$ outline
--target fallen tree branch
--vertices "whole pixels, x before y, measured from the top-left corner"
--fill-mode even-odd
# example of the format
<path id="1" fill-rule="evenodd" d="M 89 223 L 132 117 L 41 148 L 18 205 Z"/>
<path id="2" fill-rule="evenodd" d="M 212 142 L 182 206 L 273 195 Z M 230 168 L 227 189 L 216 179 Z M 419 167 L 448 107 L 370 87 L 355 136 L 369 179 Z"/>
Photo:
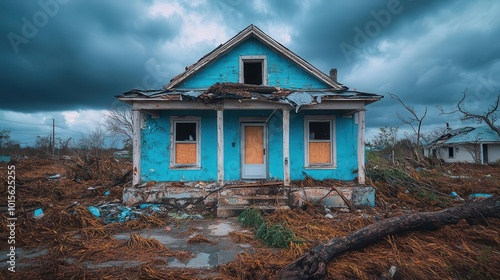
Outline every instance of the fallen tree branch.
<path id="1" fill-rule="evenodd" d="M 376 241 L 385 236 L 409 231 L 422 230 L 434 230 L 449 224 L 455 224 L 464 219 L 471 223 L 474 221 L 487 222 L 485 218 L 492 217 L 500 218 L 500 196 L 495 196 L 488 199 L 464 204 L 434 212 L 425 212 L 408 214 L 383 220 L 378 223 L 372 224 L 356 231 L 349 235 L 344 237 L 339 237 L 318 245 L 295 261 L 278 272 L 277 279 L 319 279 L 326 275 L 327 265 L 332 259 L 346 252 L 356 250 Z"/>

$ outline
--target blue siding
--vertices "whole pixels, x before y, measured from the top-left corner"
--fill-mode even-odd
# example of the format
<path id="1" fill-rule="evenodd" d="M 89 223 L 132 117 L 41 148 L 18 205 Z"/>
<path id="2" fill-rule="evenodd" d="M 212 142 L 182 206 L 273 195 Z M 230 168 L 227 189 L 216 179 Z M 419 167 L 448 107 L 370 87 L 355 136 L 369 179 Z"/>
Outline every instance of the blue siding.
<path id="1" fill-rule="evenodd" d="M 357 126 L 354 122 L 354 118 L 343 118 L 341 112 L 315 111 L 303 111 L 298 114 L 291 114 L 290 127 L 290 166 L 291 180 L 301 180 L 305 178 L 304 173 L 316 179 L 322 180 L 328 178 L 342 180 L 354 180 L 357 176 Z M 304 120 L 304 115 L 330 115 L 335 114 L 335 125 L 336 155 L 337 167 L 334 169 L 313 169 L 304 167 L 305 163 Z"/>
<path id="2" fill-rule="evenodd" d="M 238 111 L 226 110 L 224 114 L 224 174 L 225 180 L 237 180 L 241 179 L 241 161 L 240 152 L 241 148 L 240 127 L 240 117 L 258 117 L 269 118 L 267 125 L 268 139 L 267 153 L 268 165 L 268 177 L 283 179 L 282 148 L 282 143 L 283 136 L 281 127 L 282 123 L 281 114 L 276 115 L 277 110 L 273 115 L 273 111 L 269 110 L 247 111 Z"/>
<path id="3" fill-rule="evenodd" d="M 217 145 L 216 122 L 216 111 L 196 111 L 166 111 L 162 112 L 159 119 L 153 119 L 148 115 L 146 125 L 146 129 L 141 130 L 141 148 L 141 181 L 213 181 L 217 179 Z M 175 169 L 169 169 L 170 161 L 170 116 L 197 116 L 201 117 L 201 169 L 197 170 Z"/>
<path id="4" fill-rule="evenodd" d="M 161 113 L 159 119 L 153 119 L 147 116 L 146 129 L 142 129 L 141 181 L 217 181 L 217 144 L 216 111 L 166 111 Z M 354 122 L 354 118 L 343 118 L 341 112 L 331 111 L 302 111 L 297 114 L 290 112 L 290 158 L 291 180 L 304 180 L 304 173 L 316 179 L 327 179 L 352 180 L 357 177 L 357 126 Z M 224 112 L 224 180 L 241 180 L 240 155 L 240 117 L 259 117 L 267 119 L 268 139 L 268 178 L 274 178 L 283 179 L 282 122 L 282 115 L 281 110 L 274 111 L 268 110 L 245 111 L 228 110 Z M 330 115 L 336 115 L 335 124 L 336 153 L 337 169 L 309 169 L 304 167 L 304 115 Z M 201 116 L 201 170 L 169 169 L 170 155 L 170 116 L 181 116 Z"/>
<path id="5" fill-rule="evenodd" d="M 267 59 L 267 63 L 268 85 L 292 89 L 315 89 L 330 88 L 329 86 L 307 72 L 285 57 L 271 49 L 255 38 L 249 38 L 218 59 L 202 69 L 197 73 L 179 85 L 177 88 L 186 89 L 207 88 L 217 82 L 239 82 L 239 57 L 250 55 L 265 55 Z"/>

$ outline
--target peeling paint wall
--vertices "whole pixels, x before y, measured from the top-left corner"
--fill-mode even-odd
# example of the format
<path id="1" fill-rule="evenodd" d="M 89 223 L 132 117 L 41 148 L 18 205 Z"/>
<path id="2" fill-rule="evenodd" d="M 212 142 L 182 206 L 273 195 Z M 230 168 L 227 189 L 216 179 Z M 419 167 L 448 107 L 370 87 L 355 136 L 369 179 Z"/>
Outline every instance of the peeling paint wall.
<path id="1" fill-rule="evenodd" d="M 147 116 L 145 128 L 141 130 L 142 137 L 141 172 L 141 181 L 155 181 L 159 182 L 174 181 L 217 181 L 217 142 L 216 111 L 184 111 L 174 110 L 160 112 L 160 118 L 156 119 Z M 298 114 L 291 112 L 290 117 L 290 164 L 292 180 L 300 180 L 305 178 L 304 172 L 315 179 L 327 179 L 352 180 L 357 177 L 357 126 L 354 122 L 354 118 L 343 118 L 341 112 L 335 113 L 336 168 L 324 169 L 313 169 L 304 167 L 305 156 L 304 145 L 304 115 L 327 115 L 333 113 L 329 111 L 303 111 Z M 269 110 L 225 110 L 224 115 L 224 181 L 241 180 L 241 157 L 240 118 L 258 118 L 267 120 L 267 127 L 268 143 L 266 153 L 268 164 L 267 178 L 283 179 L 283 151 L 282 112 Z M 196 170 L 176 169 L 170 168 L 170 116 L 201 116 L 201 168 Z"/>
<path id="2" fill-rule="evenodd" d="M 336 155 L 335 153 L 337 167 L 328 169 L 313 169 L 304 167 L 305 163 L 304 132 L 305 134 L 304 120 L 304 116 L 309 115 L 332 115 L 332 111 L 302 111 L 297 114 L 291 112 L 290 117 L 290 168 L 291 180 L 301 180 L 305 178 L 304 172 L 313 178 L 321 180 L 331 178 L 342 180 L 352 180 L 356 178 L 358 166 L 357 159 L 357 139 L 358 133 L 357 126 L 354 122 L 354 117 L 350 118 L 343 118 L 341 112 L 334 112 L 335 118 L 335 135 Z"/>
<path id="3" fill-rule="evenodd" d="M 169 181 L 213 181 L 217 179 L 217 145 L 216 122 L 216 111 L 200 111 L 172 110 L 161 112 L 160 118 L 156 119 L 147 116 L 145 129 L 141 129 L 141 181 L 156 181 L 160 182 Z M 170 140 L 170 116 L 197 116 L 201 117 L 201 150 L 200 154 L 201 158 L 201 168 L 197 170 L 175 169 L 170 169 L 170 149 L 171 145 Z"/>
<path id="4" fill-rule="evenodd" d="M 282 161 L 283 155 L 282 147 L 283 143 L 282 128 L 282 116 L 281 112 L 277 113 L 270 110 L 242 111 L 226 110 L 224 113 L 224 176 L 225 180 L 241 180 L 241 159 L 240 152 L 241 148 L 240 127 L 240 117 L 253 118 L 260 118 L 269 119 L 267 125 L 268 143 L 266 156 L 268 157 L 268 178 L 274 178 L 283 179 L 283 166 Z"/>
<path id="5" fill-rule="evenodd" d="M 217 82 L 239 82 L 239 56 L 262 55 L 266 55 L 267 61 L 268 85 L 292 89 L 315 89 L 330 88 L 325 84 L 290 61 L 286 58 L 269 48 L 255 38 L 250 38 L 239 45 L 210 65 L 202 69 L 196 74 L 176 88 L 207 88 Z"/>

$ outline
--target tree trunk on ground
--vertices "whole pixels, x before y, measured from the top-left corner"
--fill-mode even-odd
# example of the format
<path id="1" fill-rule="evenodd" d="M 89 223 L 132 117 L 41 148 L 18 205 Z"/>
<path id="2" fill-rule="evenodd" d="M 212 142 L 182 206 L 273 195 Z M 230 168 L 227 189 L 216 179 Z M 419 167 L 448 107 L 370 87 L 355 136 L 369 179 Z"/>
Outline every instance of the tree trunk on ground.
<path id="1" fill-rule="evenodd" d="M 339 237 L 319 245 L 315 247 L 295 261 L 278 272 L 277 279 L 319 279 L 326 275 L 326 268 L 329 261 L 345 252 L 355 250 L 363 247 L 388 235 L 409 231 L 418 230 L 434 230 L 449 224 L 455 224 L 465 218 L 470 224 L 474 221 L 486 222 L 485 218 L 490 217 L 500 218 L 500 196 L 496 196 L 482 201 L 472 202 L 434 212 L 413 213 L 387 219 L 360 229 L 345 237 Z"/>

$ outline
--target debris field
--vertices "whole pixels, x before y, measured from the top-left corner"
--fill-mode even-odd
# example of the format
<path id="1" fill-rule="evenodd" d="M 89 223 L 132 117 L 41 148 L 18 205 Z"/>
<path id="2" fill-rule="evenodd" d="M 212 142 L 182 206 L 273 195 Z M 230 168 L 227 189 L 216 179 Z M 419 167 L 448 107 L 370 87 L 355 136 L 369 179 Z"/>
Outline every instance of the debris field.
<path id="1" fill-rule="evenodd" d="M 376 190 L 376 208 L 328 209 L 320 205 L 310 203 L 299 209 L 281 210 L 262 216 L 268 223 L 285 225 L 300 242 L 290 242 L 288 248 L 270 248 L 257 239 L 253 228 L 229 232 L 229 236 L 236 244 L 251 244 L 252 250 L 238 254 L 234 261 L 214 267 L 200 269 L 172 268 L 167 265 L 173 259 L 186 262 L 195 256 L 188 250 L 172 249 L 155 239 L 136 234 L 140 230 L 163 229 L 166 235 L 173 228 L 189 222 L 175 217 L 201 217 L 205 220 L 216 220 L 213 207 L 199 206 L 181 209 L 168 205 L 140 208 L 126 208 L 121 203 L 123 188 L 130 185 L 131 163 L 112 158 L 38 159 L 34 157 L 0 165 L 3 198 L 1 203 L 3 220 L 7 219 L 7 165 L 16 165 L 16 249 L 35 253 L 18 256 L 15 273 L 7 271 L 4 255 L 1 278 L 9 279 L 273 279 L 279 270 L 295 260 L 314 246 L 340 236 L 345 236 L 354 231 L 387 218 L 399 216 L 407 213 L 439 210 L 471 200 L 483 199 L 483 195 L 500 195 L 500 167 L 458 164 L 414 168 L 410 166 L 370 166 L 367 171 L 368 181 Z M 415 231 L 389 236 L 358 250 L 345 253 L 328 263 L 326 279 L 500 279 L 500 219 L 488 218 L 483 223 L 471 224 L 464 221 L 432 231 Z M 194 227 L 185 233 L 190 237 L 184 246 L 218 246 L 218 241 L 202 234 Z M 341 186 L 339 181 L 318 181 L 308 178 L 295 185 L 305 188 L 309 186 Z M 2 240 L 7 240 L 10 231 L 3 222 L 0 233 Z M 7 252 L 9 244 L 3 241 L 0 245 L 1 252 Z M 98 264 L 119 261 L 122 265 L 100 266 Z M 115 239 L 116 234 L 127 234 L 127 239 Z"/>

